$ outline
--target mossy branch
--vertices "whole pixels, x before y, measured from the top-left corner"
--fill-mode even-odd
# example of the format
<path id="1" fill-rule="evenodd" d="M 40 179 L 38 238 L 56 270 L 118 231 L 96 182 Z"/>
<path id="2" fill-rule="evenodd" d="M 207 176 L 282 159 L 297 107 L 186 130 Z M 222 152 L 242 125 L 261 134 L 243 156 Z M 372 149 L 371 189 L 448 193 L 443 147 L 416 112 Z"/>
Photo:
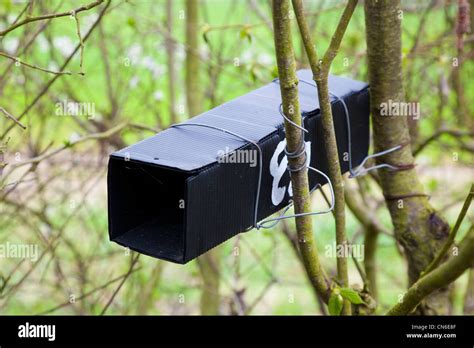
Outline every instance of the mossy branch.
<path id="1" fill-rule="evenodd" d="M 351 18 L 358 2 L 358 0 L 350 0 L 346 6 L 336 29 L 333 35 L 329 46 L 323 58 L 322 63 L 322 67 L 324 72 L 328 73 L 331 65 L 339 50 L 341 42 Z"/>
<path id="2" fill-rule="evenodd" d="M 289 0 L 272 0 L 273 12 L 274 37 L 278 69 L 284 114 L 294 123 L 301 125 L 301 116 L 298 96 L 296 66 L 291 35 L 291 28 Z M 327 304 L 330 292 L 328 279 L 320 263 L 313 235 L 311 216 L 300 216 L 295 219 L 298 238 L 298 243 L 304 266 L 310 280 L 313 286 Z M 291 174 L 295 214 L 311 212 L 311 204 L 307 170 L 301 170 Z M 292 152 L 296 150 L 300 144 L 301 138 L 301 130 L 284 121 L 288 151 Z M 289 164 L 293 167 L 299 167 L 305 163 L 304 155 L 297 158 L 289 158 Z"/>
<path id="3" fill-rule="evenodd" d="M 336 232 L 336 241 L 339 246 L 347 243 L 347 239 L 345 231 L 345 210 L 344 185 L 341 172 L 331 106 L 329 92 L 328 77 L 331 64 L 338 52 L 342 39 L 355 8 L 357 4 L 357 0 L 350 0 L 346 7 L 328 48 L 324 55 L 322 60 L 318 60 L 317 51 L 313 43 L 308 25 L 304 15 L 303 5 L 301 0 L 292 0 L 293 6 L 301 35 L 313 75 L 314 80 L 317 85 L 318 94 L 320 105 L 326 155 L 328 159 L 329 169 L 329 176 L 332 182 L 335 193 L 335 210 Z M 347 257 L 339 257 L 337 260 L 338 280 L 341 285 L 345 287 L 349 286 L 348 267 Z M 343 309 L 343 314 L 351 315 L 351 303 L 345 299 Z"/>
<path id="4" fill-rule="evenodd" d="M 441 262 L 445 256 L 451 246 L 454 242 L 456 236 L 460 226 L 469 208 L 473 198 L 474 194 L 474 184 L 473 184 L 460 212 L 454 227 L 449 236 L 438 255 L 431 263 L 427 268 L 425 272 L 423 272 L 421 276 L 424 276 L 436 268 Z"/>
<path id="5" fill-rule="evenodd" d="M 417 305 L 427 296 L 436 290 L 445 287 L 462 275 L 465 271 L 474 266 L 474 226 L 471 226 L 470 230 L 461 242 L 459 246 L 459 250 L 457 255 L 452 257 L 433 271 L 417 281 L 410 287 L 404 296 L 402 302 L 394 306 L 386 315 L 407 315 L 414 311 Z"/>

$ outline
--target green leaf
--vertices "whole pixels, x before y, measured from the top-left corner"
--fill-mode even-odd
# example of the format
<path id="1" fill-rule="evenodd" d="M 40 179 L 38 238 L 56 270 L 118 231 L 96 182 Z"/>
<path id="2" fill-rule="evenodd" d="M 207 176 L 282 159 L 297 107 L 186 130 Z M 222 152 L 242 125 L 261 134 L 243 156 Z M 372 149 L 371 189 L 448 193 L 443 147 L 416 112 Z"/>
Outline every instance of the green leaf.
<path id="1" fill-rule="evenodd" d="M 0 275 L 0 294 L 2 293 L 6 285 L 6 280 L 4 276 L 2 275 Z"/>
<path id="2" fill-rule="evenodd" d="M 271 69 L 271 76 L 274 78 L 278 78 L 278 69 L 277 65 L 274 65 Z"/>
<path id="3" fill-rule="evenodd" d="M 259 78 L 259 76 L 257 68 L 255 65 L 252 65 L 249 72 L 250 72 L 250 76 L 253 82 L 257 82 Z"/>
<path id="4" fill-rule="evenodd" d="M 127 23 L 130 27 L 135 28 L 136 26 L 136 21 L 133 17 L 129 17 L 127 20 Z"/>
<path id="5" fill-rule="evenodd" d="M 208 32 L 203 32 L 202 35 L 203 39 L 206 44 L 209 44 L 209 39 L 207 33 Z"/>
<path id="6" fill-rule="evenodd" d="M 350 301 L 351 303 L 356 304 L 363 304 L 364 302 L 360 296 L 358 292 L 353 289 L 349 288 L 340 288 L 340 292 L 341 296 Z"/>
<path id="7" fill-rule="evenodd" d="M 343 304 L 343 299 L 341 295 L 339 294 L 333 293 L 330 298 L 329 300 L 328 307 L 330 315 L 339 316 L 342 310 Z"/>
<path id="8" fill-rule="evenodd" d="M 250 44 L 252 41 L 252 36 L 248 27 L 244 27 L 240 32 L 240 38 L 243 39 L 247 39 L 249 42 Z"/>
<path id="9" fill-rule="evenodd" d="M 206 44 L 209 44 L 209 40 L 208 33 L 211 27 L 207 23 L 203 25 L 202 30 L 202 37 Z"/>
<path id="10" fill-rule="evenodd" d="M 7 0 L 2 3 L 6 6 L 5 7 L 7 13 L 11 11 L 13 6 L 12 0 Z"/>

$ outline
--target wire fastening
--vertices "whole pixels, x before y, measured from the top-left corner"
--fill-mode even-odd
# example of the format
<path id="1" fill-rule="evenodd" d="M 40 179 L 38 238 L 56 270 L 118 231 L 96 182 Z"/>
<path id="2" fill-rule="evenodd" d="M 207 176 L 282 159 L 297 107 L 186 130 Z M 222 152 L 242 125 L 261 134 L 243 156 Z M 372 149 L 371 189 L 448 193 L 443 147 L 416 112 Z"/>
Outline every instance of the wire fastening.
<path id="1" fill-rule="evenodd" d="M 354 178 L 376 169 L 387 168 L 393 170 L 400 170 L 400 167 L 395 166 L 390 164 L 384 163 L 372 166 L 368 168 L 363 167 L 369 159 L 379 157 L 398 150 L 404 146 L 402 145 L 398 145 L 383 151 L 366 156 L 354 171 L 352 161 L 352 149 L 351 128 L 350 117 L 348 109 L 346 104 L 344 100 L 337 95 L 330 91 L 328 93 L 332 96 L 343 105 L 347 128 L 348 155 L 349 164 L 349 168 L 350 178 Z M 298 80 L 312 87 L 317 88 L 316 84 L 303 80 Z"/>
<path id="2" fill-rule="evenodd" d="M 294 203 L 291 200 L 290 203 L 277 218 L 270 218 L 262 221 L 257 228 L 272 228 L 282 220 L 290 218 L 313 215 L 318 215 L 330 213 L 334 209 L 335 203 L 335 196 L 332 183 L 329 177 L 323 172 L 313 167 L 309 166 L 306 149 L 306 144 L 304 140 L 304 134 L 309 132 L 308 130 L 292 121 L 284 114 L 282 104 L 281 102 L 279 109 L 280 114 L 287 122 L 301 131 L 301 137 L 300 142 L 296 150 L 290 153 L 285 145 L 285 154 L 288 159 L 296 159 L 303 155 L 306 157 L 303 164 L 296 168 L 292 168 L 288 163 L 287 170 L 291 173 L 297 172 L 306 168 L 323 176 L 329 185 L 331 196 L 331 203 L 329 209 L 321 211 L 294 214 L 290 215 L 284 215 Z M 318 188 L 322 189 L 322 185 L 318 183 L 310 192 L 311 193 Z M 302 126 L 304 123 L 303 117 L 300 113 Z M 279 79 L 274 79 L 273 83 L 279 83 Z M 270 223 L 270 225 L 266 224 Z"/>
<path id="3" fill-rule="evenodd" d="M 258 219 L 259 200 L 261 188 L 262 174 L 262 151 L 258 143 L 246 137 L 239 134 L 220 127 L 199 123 L 182 123 L 169 126 L 176 128 L 188 126 L 202 127 L 220 131 L 240 139 L 248 142 L 252 144 L 257 148 L 259 156 L 259 167 L 258 178 L 254 210 L 254 222 L 253 226 L 249 227 L 245 232 L 255 228 L 258 230 L 262 228 L 266 229 L 271 228 L 278 224 L 282 220 L 301 216 L 325 214 L 331 212 L 334 208 L 335 201 L 332 183 L 327 175 L 321 171 L 306 164 L 307 160 L 305 160 L 304 165 L 300 168 L 292 169 L 288 164 L 287 171 L 294 172 L 302 169 L 306 167 L 311 170 L 323 176 L 327 181 L 330 187 L 331 197 L 331 205 L 329 209 L 324 211 L 294 214 L 285 216 L 284 214 L 290 209 L 294 201 L 290 201 L 289 205 L 285 207 L 282 213 L 279 217 L 262 220 L 259 224 Z M 295 152 L 289 152 L 285 146 L 285 155 L 290 156 L 287 158 L 297 158 L 302 155 L 307 156 L 305 147 L 304 136 L 301 137 L 302 141 Z M 312 191 L 322 187 L 318 183 Z"/>

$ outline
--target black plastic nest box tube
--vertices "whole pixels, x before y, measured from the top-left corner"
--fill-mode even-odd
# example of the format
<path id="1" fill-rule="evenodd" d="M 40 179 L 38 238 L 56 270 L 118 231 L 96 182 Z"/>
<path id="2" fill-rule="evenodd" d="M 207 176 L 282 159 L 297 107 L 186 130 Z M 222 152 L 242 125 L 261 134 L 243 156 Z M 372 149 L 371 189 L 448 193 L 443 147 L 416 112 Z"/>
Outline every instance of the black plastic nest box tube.
<path id="1" fill-rule="evenodd" d="M 283 119 L 279 111 L 281 100 L 279 83 L 275 81 L 184 122 L 204 124 L 231 132 L 227 133 L 212 128 L 189 126 L 172 127 L 138 143 L 111 154 L 108 169 L 108 188 L 109 232 L 111 240 L 131 249 L 154 257 L 179 263 L 185 263 L 254 225 L 255 204 L 258 203 L 258 222 L 288 205 L 291 197 L 290 177 L 286 169 L 285 144 Z M 350 115 L 352 164 L 355 168 L 368 153 L 369 141 L 369 99 L 368 84 L 330 75 L 329 88 L 332 93 L 344 100 Z M 298 88 L 304 126 L 309 132 L 304 136 L 311 166 L 328 173 L 327 160 L 325 154 L 319 104 L 316 87 L 300 81 Z M 342 172 L 348 171 L 349 165 L 347 159 L 348 147 L 346 118 L 342 103 L 334 98 L 332 108 Z M 323 185 L 327 182 L 320 174 L 308 171 L 310 185 L 312 189 L 319 183 Z M 262 151 L 262 171 L 259 199 L 256 203 L 259 174 L 259 161 L 257 148 L 252 142 L 258 143 Z M 313 83 L 310 70 L 302 70 L 298 72 L 299 79 Z M 236 134 L 251 141 L 245 141 L 231 133 Z"/>

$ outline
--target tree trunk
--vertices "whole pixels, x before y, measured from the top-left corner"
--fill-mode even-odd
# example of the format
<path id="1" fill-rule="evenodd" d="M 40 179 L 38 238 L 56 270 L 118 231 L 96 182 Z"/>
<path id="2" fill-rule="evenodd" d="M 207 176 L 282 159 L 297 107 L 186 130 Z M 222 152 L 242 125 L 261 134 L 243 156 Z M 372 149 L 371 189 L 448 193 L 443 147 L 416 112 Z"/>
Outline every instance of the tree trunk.
<path id="1" fill-rule="evenodd" d="M 198 23 L 198 0 L 186 0 L 186 45 L 187 49 L 186 62 L 186 92 L 188 111 L 190 116 L 194 116 L 198 114 L 202 111 L 202 87 L 200 84 L 199 75 L 198 36 L 199 32 Z M 214 249 L 199 257 L 197 260 L 202 279 L 202 288 L 200 304 L 201 314 L 206 315 L 214 315 L 219 314 L 219 305 L 220 301 L 219 294 L 219 274 L 218 251 Z"/>
<path id="2" fill-rule="evenodd" d="M 387 205 L 390 212 L 397 241 L 403 246 L 408 263 L 408 273 L 410 285 L 416 282 L 420 275 L 430 263 L 448 236 L 449 226 L 431 206 L 415 171 L 410 141 L 409 131 L 406 118 L 398 116 L 381 116 L 382 103 L 395 102 L 402 102 L 403 94 L 401 55 L 401 13 L 399 0 L 365 0 L 365 15 L 369 72 L 369 80 L 371 91 L 371 108 L 374 136 L 375 152 L 402 145 L 399 150 L 378 158 L 378 163 L 389 163 L 401 169 L 393 171 L 383 169 L 379 171 L 381 184 Z M 432 293 L 419 307 L 419 313 L 428 314 L 446 314 L 449 309 L 448 289 L 444 288 Z"/>
<path id="3" fill-rule="evenodd" d="M 176 79 L 175 58 L 175 45 L 171 37 L 174 23 L 173 4 L 172 0 L 166 0 L 166 28 L 168 32 L 166 39 L 167 64 L 168 68 L 168 76 L 169 108 L 168 106 L 170 120 L 170 124 L 174 124 L 178 122 L 175 105 L 176 101 L 175 88 Z"/>

